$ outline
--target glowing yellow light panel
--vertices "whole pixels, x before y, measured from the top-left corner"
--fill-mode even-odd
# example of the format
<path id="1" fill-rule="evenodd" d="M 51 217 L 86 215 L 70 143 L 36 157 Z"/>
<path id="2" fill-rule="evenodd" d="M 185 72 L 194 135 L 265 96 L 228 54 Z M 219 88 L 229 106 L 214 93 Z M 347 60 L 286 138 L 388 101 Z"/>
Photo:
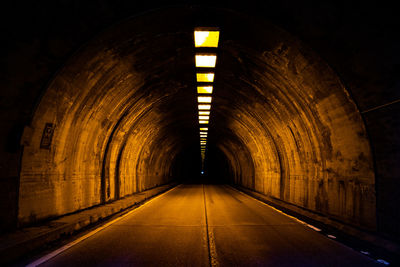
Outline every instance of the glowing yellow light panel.
<path id="1" fill-rule="evenodd" d="M 211 109 L 211 105 L 205 104 L 200 104 L 199 106 L 198 104 L 198 109 L 201 110 L 210 110 Z"/>
<path id="2" fill-rule="evenodd" d="M 199 119 L 202 120 L 209 120 L 209 116 L 199 116 Z"/>
<path id="3" fill-rule="evenodd" d="M 198 73 L 196 74 L 197 82 L 213 82 L 214 80 L 214 73 Z"/>
<path id="4" fill-rule="evenodd" d="M 214 54 L 196 54 L 195 57 L 196 67 L 207 67 L 214 68 L 216 64 L 216 55 Z"/>
<path id="5" fill-rule="evenodd" d="M 200 131 L 208 131 L 208 128 L 206 127 L 204 128 L 200 128 Z"/>
<path id="6" fill-rule="evenodd" d="M 199 115 L 210 115 L 210 111 L 199 111 Z"/>
<path id="7" fill-rule="evenodd" d="M 213 87 L 211 86 L 198 86 L 197 89 L 198 94 L 211 94 L 213 90 Z"/>
<path id="8" fill-rule="evenodd" d="M 210 96 L 199 96 L 198 98 L 198 102 L 201 103 L 211 103 L 212 99 L 212 97 Z"/>
<path id="9" fill-rule="evenodd" d="M 219 35 L 219 31 L 195 31 L 194 33 L 195 43 L 195 47 L 218 47 Z"/>
<path id="10" fill-rule="evenodd" d="M 202 124 L 208 124 L 209 121 L 207 120 L 199 120 L 199 123 Z"/>

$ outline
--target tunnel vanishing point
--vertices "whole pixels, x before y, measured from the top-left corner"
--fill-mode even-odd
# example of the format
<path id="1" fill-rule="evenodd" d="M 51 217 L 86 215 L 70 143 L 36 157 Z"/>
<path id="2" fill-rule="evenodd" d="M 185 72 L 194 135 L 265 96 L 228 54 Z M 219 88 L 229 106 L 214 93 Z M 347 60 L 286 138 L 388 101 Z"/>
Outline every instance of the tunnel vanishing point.
<path id="1" fill-rule="evenodd" d="M 108 1 L 99 1 L 103 5 L 95 7 L 51 4 L 45 7 L 32 6 L 32 13 L 25 7 L 24 13 L 15 19 L 7 17 L 8 53 L 1 63 L 6 65 L 1 88 L 1 230 L 5 233 L 113 201 L 168 183 L 226 183 L 262 194 L 272 202 L 343 225 L 371 233 L 398 242 L 400 238 L 399 218 L 399 146 L 399 39 L 394 34 L 399 28 L 391 21 L 390 9 L 342 7 L 331 4 L 310 7 L 272 3 L 212 8 L 199 5 L 162 6 L 155 3 L 136 7 L 124 2 L 119 7 Z M 219 28 L 220 34 L 204 173 L 200 175 L 201 168 L 193 37 L 193 30 L 199 26 Z M 18 7 L 10 7 L 10 14 L 17 14 Z"/>

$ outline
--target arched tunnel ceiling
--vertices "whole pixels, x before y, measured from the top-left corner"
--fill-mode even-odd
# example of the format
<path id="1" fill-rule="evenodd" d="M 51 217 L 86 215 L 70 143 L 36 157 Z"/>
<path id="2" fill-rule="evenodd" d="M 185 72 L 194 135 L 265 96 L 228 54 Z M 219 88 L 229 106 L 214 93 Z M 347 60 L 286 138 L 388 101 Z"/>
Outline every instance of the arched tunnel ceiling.
<path id="1" fill-rule="evenodd" d="M 345 222 L 371 229 L 375 227 L 375 180 L 369 144 L 360 114 L 337 76 L 317 55 L 295 38 L 271 24 L 223 9 L 171 8 L 148 13 L 122 22 L 110 28 L 95 38 L 74 55 L 52 81 L 37 108 L 29 130 L 25 130 L 24 139 L 27 144 L 22 161 L 19 218 L 22 223 L 50 216 L 63 214 L 115 199 L 171 181 L 174 158 L 184 150 L 196 151 L 198 140 L 193 37 L 193 29 L 197 26 L 219 26 L 221 33 L 216 72 L 214 97 L 210 123 L 209 144 L 223 153 L 229 165 L 232 182 L 299 206 L 335 217 Z M 49 122 L 55 125 L 51 150 L 39 149 L 44 125 Z M 41 194 L 32 194 L 31 187 L 41 187 Z M 195 160 L 200 156 L 192 153 L 191 157 Z"/>

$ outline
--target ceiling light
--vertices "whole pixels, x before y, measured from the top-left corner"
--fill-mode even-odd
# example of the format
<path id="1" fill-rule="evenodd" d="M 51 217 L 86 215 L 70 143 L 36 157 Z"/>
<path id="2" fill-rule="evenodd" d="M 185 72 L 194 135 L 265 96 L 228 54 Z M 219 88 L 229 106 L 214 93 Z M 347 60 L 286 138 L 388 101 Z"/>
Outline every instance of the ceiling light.
<path id="1" fill-rule="evenodd" d="M 209 120 L 209 116 L 199 116 L 199 119 L 202 120 Z"/>
<path id="2" fill-rule="evenodd" d="M 219 35 L 219 31 L 195 31 L 194 33 L 195 43 L 195 47 L 218 47 Z"/>
<path id="3" fill-rule="evenodd" d="M 213 90 L 213 87 L 211 86 L 198 86 L 197 89 L 198 94 L 211 94 Z"/>
<path id="4" fill-rule="evenodd" d="M 198 73 L 196 74 L 197 82 L 213 82 L 214 80 L 214 73 Z"/>
<path id="5" fill-rule="evenodd" d="M 211 105 L 207 104 L 200 104 L 199 106 L 198 104 L 198 109 L 201 110 L 210 110 L 211 109 Z"/>
<path id="6" fill-rule="evenodd" d="M 210 96 L 198 96 L 198 102 L 201 103 L 211 103 L 212 99 L 212 97 Z"/>
<path id="7" fill-rule="evenodd" d="M 210 115 L 210 111 L 199 111 L 199 115 Z"/>
<path id="8" fill-rule="evenodd" d="M 202 124 L 208 124 L 209 121 L 207 120 L 199 120 L 199 123 Z"/>
<path id="9" fill-rule="evenodd" d="M 216 63 L 216 55 L 214 54 L 196 54 L 195 57 L 196 67 L 211 67 L 211 68 L 215 67 Z"/>

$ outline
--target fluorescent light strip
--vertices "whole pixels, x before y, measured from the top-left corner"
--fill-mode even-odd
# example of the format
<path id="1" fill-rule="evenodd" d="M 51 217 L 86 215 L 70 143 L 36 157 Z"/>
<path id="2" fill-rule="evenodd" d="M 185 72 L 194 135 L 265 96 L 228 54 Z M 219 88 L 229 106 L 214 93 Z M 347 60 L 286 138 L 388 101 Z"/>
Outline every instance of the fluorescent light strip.
<path id="1" fill-rule="evenodd" d="M 202 128 L 200 128 L 200 131 L 208 131 L 208 128 L 206 127 Z"/>
<path id="2" fill-rule="evenodd" d="M 197 93 L 200 94 L 211 94 L 213 91 L 213 86 L 197 86 Z"/>
<path id="3" fill-rule="evenodd" d="M 195 61 L 196 67 L 201 67 L 214 68 L 216 64 L 216 55 L 214 54 L 196 54 L 195 57 Z"/>
<path id="4" fill-rule="evenodd" d="M 199 120 L 199 123 L 202 124 L 207 124 L 210 122 L 207 120 Z"/>
<path id="5" fill-rule="evenodd" d="M 214 73 L 197 73 L 196 76 L 197 82 L 213 82 L 214 80 Z"/>
<path id="6" fill-rule="evenodd" d="M 199 110 L 210 110 L 211 109 L 211 105 L 207 104 L 199 104 L 198 107 Z"/>
<path id="7" fill-rule="evenodd" d="M 198 96 L 198 102 L 201 103 L 211 103 L 212 99 L 212 97 L 210 96 Z"/>
<path id="8" fill-rule="evenodd" d="M 202 120 L 209 120 L 209 116 L 199 116 L 199 119 Z"/>
<path id="9" fill-rule="evenodd" d="M 195 30 L 194 35 L 195 43 L 195 47 L 218 47 L 219 35 L 219 31 L 211 31 L 199 30 Z"/>
<path id="10" fill-rule="evenodd" d="M 199 115 L 210 115 L 210 111 L 199 111 Z"/>

